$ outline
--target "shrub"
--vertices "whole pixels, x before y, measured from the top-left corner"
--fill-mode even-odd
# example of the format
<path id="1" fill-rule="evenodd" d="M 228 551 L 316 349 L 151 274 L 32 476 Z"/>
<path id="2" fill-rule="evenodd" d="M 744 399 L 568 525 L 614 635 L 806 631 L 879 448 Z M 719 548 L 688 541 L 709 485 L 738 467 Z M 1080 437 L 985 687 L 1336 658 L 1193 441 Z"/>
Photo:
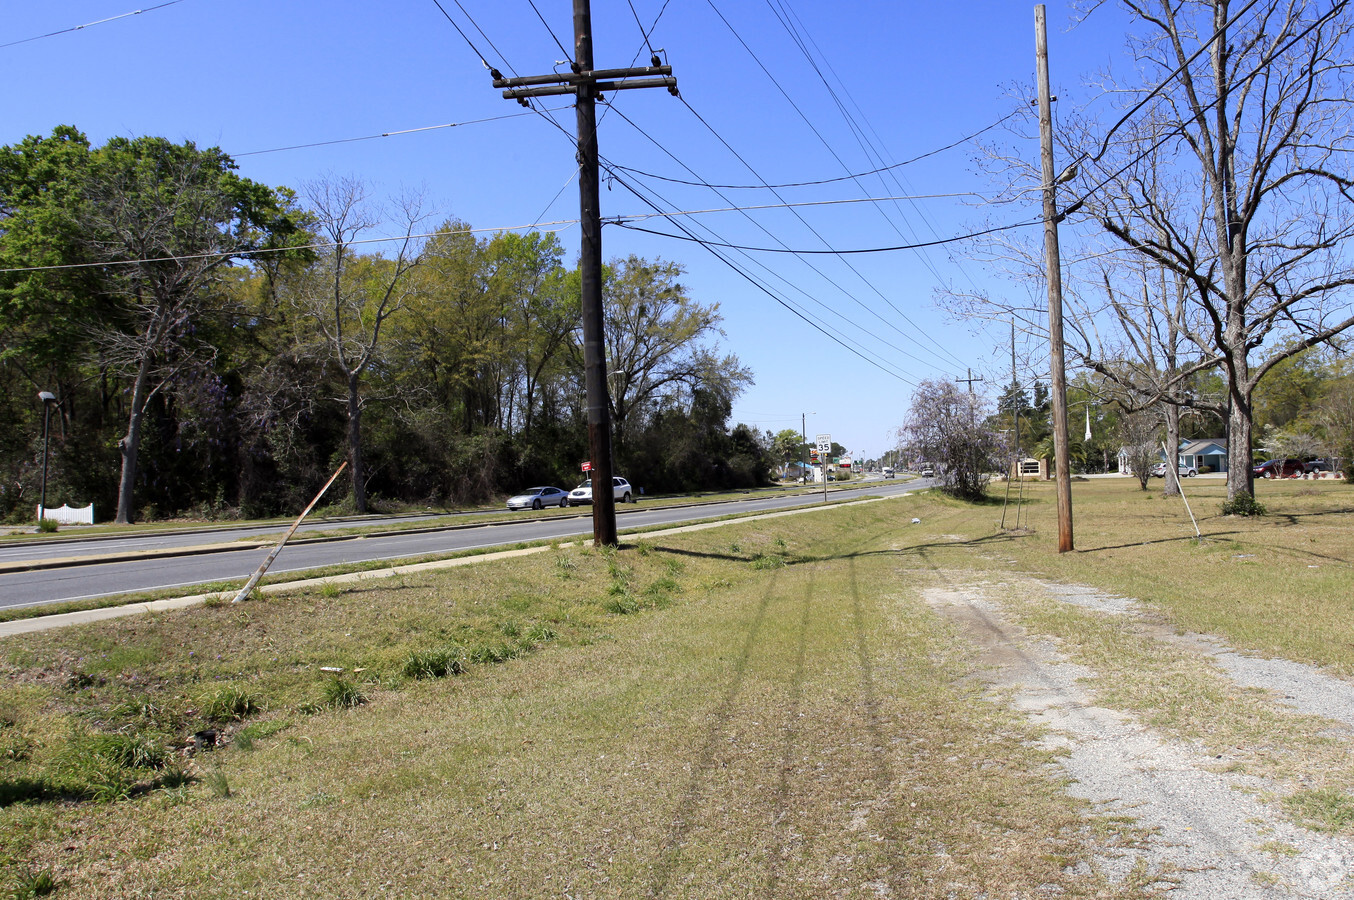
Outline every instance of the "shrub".
<path id="1" fill-rule="evenodd" d="M 1249 516 L 1266 516 L 1266 510 L 1263 504 L 1256 500 L 1251 493 L 1242 491 L 1238 493 L 1235 497 L 1224 501 L 1221 507 L 1221 514 L 1226 515 Z"/>
<path id="2" fill-rule="evenodd" d="M 42 518 L 38 523 L 37 529 L 39 533 L 54 533 L 58 532 L 59 524 L 57 520 L 46 518 Z"/>

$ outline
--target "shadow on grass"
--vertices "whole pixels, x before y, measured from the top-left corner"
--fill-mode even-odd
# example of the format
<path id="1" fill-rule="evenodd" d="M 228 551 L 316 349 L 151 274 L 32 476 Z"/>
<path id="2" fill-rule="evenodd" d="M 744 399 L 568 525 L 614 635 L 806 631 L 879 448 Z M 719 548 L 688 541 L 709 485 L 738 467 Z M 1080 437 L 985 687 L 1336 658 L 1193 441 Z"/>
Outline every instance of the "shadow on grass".
<path id="1" fill-rule="evenodd" d="M 967 546 L 982 547 L 1010 543 L 1036 536 L 1036 532 L 1005 532 L 972 539 L 958 540 L 932 541 L 895 549 L 858 551 L 847 553 L 814 555 L 800 554 L 760 554 L 752 555 L 710 551 L 697 551 L 676 547 L 656 545 L 650 547 L 651 552 L 696 558 L 731 562 L 754 563 L 769 556 L 780 556 L 786 566 L 833 561 L 863 559 L 872 557 L 891 556 L 925 555 L 932 550 Z"/>

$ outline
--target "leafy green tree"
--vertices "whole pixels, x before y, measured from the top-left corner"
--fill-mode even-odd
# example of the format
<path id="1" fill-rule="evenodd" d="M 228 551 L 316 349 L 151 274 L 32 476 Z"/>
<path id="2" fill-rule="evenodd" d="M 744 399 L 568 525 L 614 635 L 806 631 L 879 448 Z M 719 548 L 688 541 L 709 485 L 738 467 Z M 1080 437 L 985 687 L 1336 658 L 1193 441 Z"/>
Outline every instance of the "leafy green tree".
<path id="1" fill-rule="evenodd" d="M 49 340 L 21 342 L 21 351 L 34 360 L 61 350 L 84 360 L 97 356 L 100 371 L 125 381 L 125 430 L 117 445 L 121 460 L 116 521 L 125 524 L 134 518 L 134 497 L 143 427 L 150 404 L 190 372 L 208 367 L 215 352 L 199 335 L 205 320 L 213 314 L 213 284 L 224 269 L 260 250 L 278 247 L 297 232 L 295 219 L 275 191 L 235 175 L 233 161 L 217 148 L 203 149 L 154 137 L 116 138 L 94 151 L 75 129 L 59 127 L 49 140 L 33 138 L 6 150 L 3 209 L 6 260 L 27 259 L 30 266 L 74 265 L 69 275 L 35 272 L 6 284 L 7 322 L 31 329 L 36 311 L 45 309 L 62 324 Z"/>
<path id="2" fill-rule="evenodd" d="M 683 271 L 681 265 L 632 256 L 611 263 L 604 285 L 608 387 L 618 454 L 642 422 L 645 414 L 678 395 L 680 390 L 712 389 L 732 400 L 752 381 L 752 374 L 732 355 L 721 356 L 703 342 L 721 335 L 718 304 L 703 305 L 693 300 L 678 279 Z M 582 343 L 574 342 L 574 358 L 577 371 L 582 372 Z"/>

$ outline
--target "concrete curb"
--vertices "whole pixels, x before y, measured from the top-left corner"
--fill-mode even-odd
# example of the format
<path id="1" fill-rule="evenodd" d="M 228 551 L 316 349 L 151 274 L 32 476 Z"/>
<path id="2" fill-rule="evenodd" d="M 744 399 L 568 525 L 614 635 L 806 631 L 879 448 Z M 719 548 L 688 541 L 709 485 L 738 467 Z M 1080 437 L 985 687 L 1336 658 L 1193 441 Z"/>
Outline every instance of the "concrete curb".
<path id="1" fill-rule="evenodd" d="M 227 602 L 232 592 L 214 592 L 167 599 L 0 622 L 0 638 L 129 616 L 180 610 L 215 601 Z M 493 552 L 474 556 L 405 565 L 326 577 L 262 585 L 256 589 L 263 593 L 274 594 L 319 587 L 328 584 L 347 584 L 498 561 L 546 552 L 556 547 L 590 546 L 591 540 Z M 631 532 L 621 536 L 641 539 L 686 533 L 748 522 L 844 508 L 850 506 L 874 503 L 893 498 L 871 498 L 841 503 L 804 507 L 713 522 L 704 522 L 653 531 Z"/>

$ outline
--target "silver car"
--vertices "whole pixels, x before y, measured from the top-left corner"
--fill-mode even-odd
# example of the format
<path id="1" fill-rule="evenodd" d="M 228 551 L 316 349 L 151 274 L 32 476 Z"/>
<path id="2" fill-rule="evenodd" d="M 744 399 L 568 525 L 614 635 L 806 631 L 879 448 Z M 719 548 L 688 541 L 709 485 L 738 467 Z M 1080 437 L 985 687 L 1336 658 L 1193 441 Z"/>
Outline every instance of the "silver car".
<path id="1" fill-rule="evenodd" d="M 581 504 L 591 504 L 593 499 L 591 480 L 584 482 L 568 494 L 566 505 Z M 613 476 L 613 494 L 615 502 L 632 502 L 634 497 L 632 487 L 626 478 Z"/>
<path id="2" fill-rule="evenodd" d="M 539 486 L 529 488 L 507 500 L 507 508 L 511 510 L 528 509 L 540 510 L 547 506 L 554 506 L 565 507 L 569 505 L 568 493 L 559 488 L 551 486 Z"/>

